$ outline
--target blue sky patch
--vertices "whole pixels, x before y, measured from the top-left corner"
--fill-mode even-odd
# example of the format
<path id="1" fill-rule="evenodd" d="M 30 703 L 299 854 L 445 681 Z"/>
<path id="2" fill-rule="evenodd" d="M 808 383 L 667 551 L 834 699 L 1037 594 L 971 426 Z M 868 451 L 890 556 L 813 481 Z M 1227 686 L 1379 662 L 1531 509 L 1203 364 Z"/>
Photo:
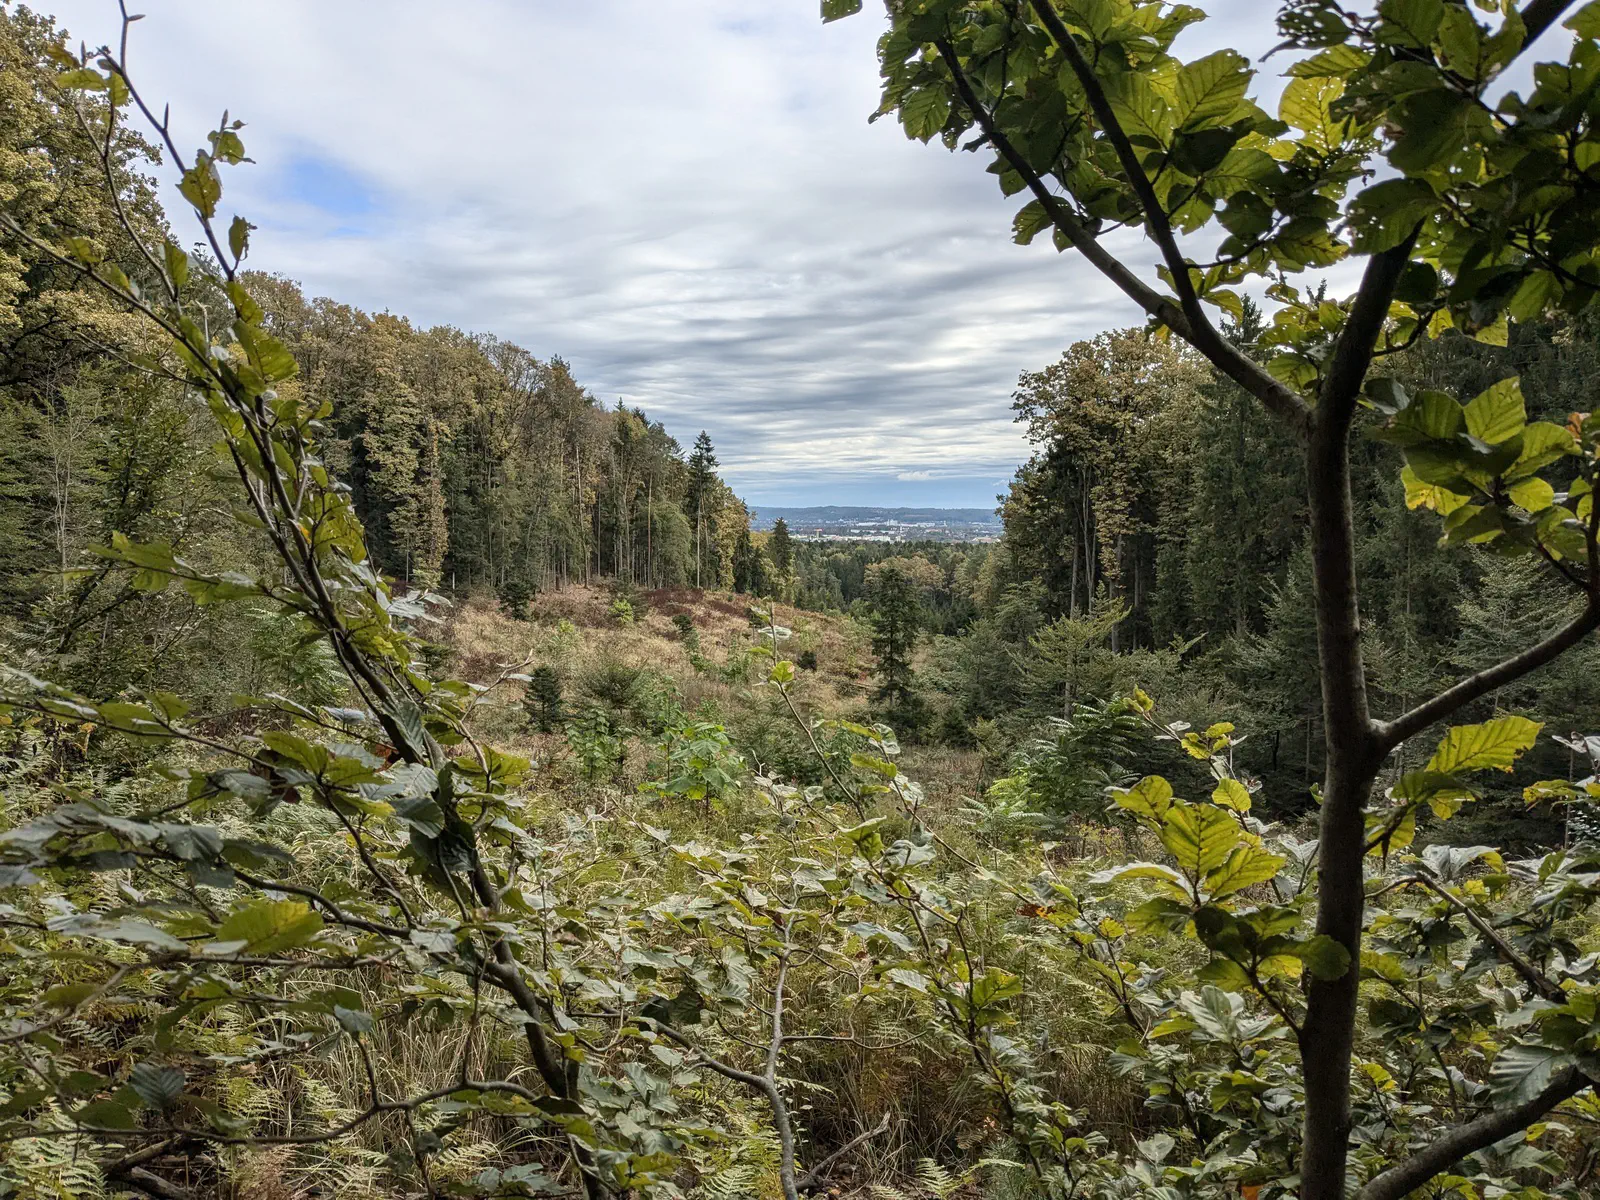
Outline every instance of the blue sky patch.
<path id="1" fill-rule="evenodd" d="M 347 218 L 372 215 L 382 211 L 382 205 L 369 181 L 333 160 L 310 154 L 299 154 L 290 160 L 284 172 L 285 191 L 288 198 L 318 209 L 330 215 Z"/>

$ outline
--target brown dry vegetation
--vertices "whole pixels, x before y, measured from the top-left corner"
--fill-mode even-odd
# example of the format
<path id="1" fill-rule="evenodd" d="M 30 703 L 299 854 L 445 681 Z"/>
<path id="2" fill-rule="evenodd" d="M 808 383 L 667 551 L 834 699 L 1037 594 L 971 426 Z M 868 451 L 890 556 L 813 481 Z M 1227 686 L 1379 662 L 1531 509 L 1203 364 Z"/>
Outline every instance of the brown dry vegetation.
<path id="1" fill-rule="evenodd" d="M 448 658 L 448 674 L 479 685 L 492 686 L 506 670 L 525 672 L 545 664 L 558 670 L 570 696 L 580 693 L 584 681 L 611 664 L 650 671 L 671 681 L 685 710 L 727 724 L 765 719 L 783 728 L 793 724 L 772 693 L 758 686 L 765 673 L 759 658 L 740 679 L 735 664 L 763 640 L 750 621 L 757 599 L 736 593 L 665 589 L 641 593 L 645 611 L 629 624 L 611 614 L 612 594 L 600 587 L 573 586 L 540 594 L 531 605 L 529 621 L 510 619 L 489 595 L 471 597 L 454 608 L 434 634 Z M 805 611 L 780 605 L 776 619 L 794 633 L 781 644 L 780 655 L 794 659 L 808 649 L 816 654 L 817 670 L 799 672 L 794 691 L 803 710 L 815 716 L 869 720 L 873 685 L 869 629 L 849 616 Z M 502 746 L 533 758 L 545 783 L 569 782 L 564 738 L 530 732 L 522 715 L 522 686 L 508 681 L 495 688 L 479 702 L 477 723 Z M 932 745 L 907 745 L 904 763 L 910 775 L 926 783 L 930 807 L 948 811 L 982 790 L 985 766 L 977 752 Z M 697 671 L 672 619 L 681 612 L 689 614 L 699 635 L 701 656 L 713 669 Z M 649 747 L 634 742 L 621 783 L 636 786 L 644 781 Z"/>

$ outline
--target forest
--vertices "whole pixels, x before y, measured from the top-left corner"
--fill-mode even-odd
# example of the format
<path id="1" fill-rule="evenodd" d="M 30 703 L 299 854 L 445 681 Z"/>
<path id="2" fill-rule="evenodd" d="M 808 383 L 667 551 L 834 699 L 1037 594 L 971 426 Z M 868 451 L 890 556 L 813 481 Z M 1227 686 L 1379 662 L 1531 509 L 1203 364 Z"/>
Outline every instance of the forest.
<path id="1" fill-rule="evenodd" d="M 282 1200 L 326 1196 L 925 1200 L 1573 1200 L 1600 1194 L 1600 657 L 1600 419 L 1589 404 L 1600 369 L 1600 1 L 1385 0 L 1358 14 L 1323 0 L 1286 0 L 1277 16 L 1282 96 L 1263 106 L 1257 65 L 1232 50 L 1182 57 L 1200 8 L 1129 0 L 888 0 L 877 45 L 881 108 L 912 140 L 979 157 L 1016 210 L 1011 240 L 1054 243 L 1061 273 L 1097 271 L 1148 317 L 1023 364 L 1008 403 L 1032 450 L 998 501 L 998 543 L 811 541 L 753 527 L 710 438 L 596 397 L 561 356 L 316 297 L 252 252 L 253 223 L 229 208 L 249 131 L 229 115 L 198 137 L 141 88 L 136 14 L 96 49 L 17 2 L 0 13 L 0 1197 Z M 821 19 L 867 21 L 859 0 L 821 0 Z"/>

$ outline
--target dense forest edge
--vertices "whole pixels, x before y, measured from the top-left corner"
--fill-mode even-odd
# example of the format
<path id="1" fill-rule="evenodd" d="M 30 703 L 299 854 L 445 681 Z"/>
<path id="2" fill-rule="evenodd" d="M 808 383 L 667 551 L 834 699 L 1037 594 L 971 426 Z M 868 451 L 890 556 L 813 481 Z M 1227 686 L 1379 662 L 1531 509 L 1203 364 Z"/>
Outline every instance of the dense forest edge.
<path id="1" fill-rule="evenodd" d="M 139 91 L 126 46 L 85 52 L 29 7 L 0 5 L 0 964 L 0 1197 L 283 1200 L 328 1195 L 1084 1200 L 1576 1200 L 1600 1189 L 1600 935 L 1600 642 L 1600 423 L 1591 412 L 1600 356 L 1592 169 L 1600 160 L 1600 4 L 1471 10 L 1450 0 L 1389 0 L 1361 19 L 1315 0 L 1287 5 L 1279 26 L 1297 57 L 1277 119 L 1247 97 L 1251 68 L 1232 50 L 1183 64 L 1171 44 L 1199 10 L 1112 0 L 889 3 L 883 106 L 914 139 L 988 154 L 1023 243 L 1051 236 L 1149 312 L 1149 325 L 1105 331 L 1021 372 L 1009 402 L 1032 450 L 999 502 L 997 542 L 810 540 L 759 520 L 721 477 L 714 442 L 595 396 L 560 356 L 317 297 L 253 260 L 250 222 L 222 204 L 229 171 L 248 168 L 242 123 L 225 116 L 196 154 Z M 1569 61 L 1539 64 L 1525 96 L 1491 86 L 1557 17 L 1573 34 Z M 1107 256 L 1102 228 L 1144 228 L 1170 297 Z M 1350 297 L 1292 280 L 1350 257 L 1368 264 Z M 1216 223 L 1225 239 L 1214 263 L 1188 263 L 1177 238 Z M 170 170 L 193 213 L 169 219 L 155 177 Z"/>

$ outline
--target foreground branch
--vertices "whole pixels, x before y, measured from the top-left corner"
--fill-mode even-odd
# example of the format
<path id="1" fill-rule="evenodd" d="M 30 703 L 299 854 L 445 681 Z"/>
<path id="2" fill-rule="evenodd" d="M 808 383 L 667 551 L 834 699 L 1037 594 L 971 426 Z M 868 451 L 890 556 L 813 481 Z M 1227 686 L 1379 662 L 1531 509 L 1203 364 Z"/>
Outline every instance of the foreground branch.
<path id="1" fill-rule="evenodd" d="M 1533 1098 L 1512 1108 L 1491 1112 L 1459 1126 L 1411 1157 L 1379 1174 L 1356 1193 L 1353 1200 L 1399 1200 L 1463 1158 L 1524 1129 L 1552 1109 L 1590 1086 L 1592 1081 L 1576 1067 L 1570 1067 L 1556 1074 L 1546 1088 Z"/>
<path id="2" fill-rule="evenodd" d="M 1547 638 L 1512 657 L 1463 679 L 1451 687 L 1389 722 L 1377 722 L 1375 726 L 1380 748 L 1387 753 L 1411 736 L 1448 717 L 1465 705 L 1551 662 L 1600 626 L 1600 602 L 1591 596 L 1581 614 L 1570 623 Z"/>

